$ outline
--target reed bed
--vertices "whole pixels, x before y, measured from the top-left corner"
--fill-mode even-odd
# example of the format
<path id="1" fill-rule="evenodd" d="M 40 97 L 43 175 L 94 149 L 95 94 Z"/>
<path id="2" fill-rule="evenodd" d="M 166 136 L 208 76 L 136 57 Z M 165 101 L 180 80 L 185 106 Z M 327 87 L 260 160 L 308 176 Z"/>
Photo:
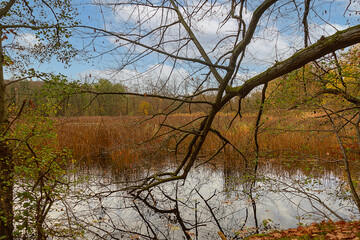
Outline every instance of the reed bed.
<path id="1" fill-rule="evenodd" d="M 186 114 L 153 117 L 129 116 L 107 117 L 83 117 L 61 118 L 57 119 L 58 144 L 60 148 L 66 148 L 72 151 L 74 158 L 83 166 L 95 165 L 117 169 L 123 169 L 130 171 L 143 167 L 154 168 L 167 164 L 167 160 L 176 158 L 185 152 L 190 141 L 191 137 L 184 138 L 185 134 L 168 127 L 170 125 L 178 128 L 189 122 L 193 122 L 181 129 L 192 131 L 201 122 L 195 120 L 203 115 L 199 114 Z M 330 130 L 324 119 L 318 119 L 312 114 L 296 114 L 279 117 L 275 115 L 265 117 L 261 124 L 259 134 L 260 154 L 263 159 L 287 158 L 310 159 L 314 157 L 331 159 L 338 159 L 342 157 L 339 145 L 335 136 Z M 225 137 L 248 158 L 253 158 L 255 149 L 254 138 L 254 130 L 255 114 L 247 114 L 235 119 L 229 129 L 229 124 L 235 114 L 219 114 L 215 120 L 213 127 Z M 214 133 L 210 133 L 199 156 L 200 159 L 206 159 L 213 155 L 223 145 L 223 141 Z M 218 157 L 231 161 L 242 157 L 235 149 L 228 145 L 221 152 Z M 345 146 L 352 149 L 354 153 L 349 155 L 351 159 L 359 160 L 358 149 L 352 139 L 344 139 Z M 347 135 L 355 135 L 354 130 L 348 130 Z M 178 142 L 177 156 L 173 150 Z"/>

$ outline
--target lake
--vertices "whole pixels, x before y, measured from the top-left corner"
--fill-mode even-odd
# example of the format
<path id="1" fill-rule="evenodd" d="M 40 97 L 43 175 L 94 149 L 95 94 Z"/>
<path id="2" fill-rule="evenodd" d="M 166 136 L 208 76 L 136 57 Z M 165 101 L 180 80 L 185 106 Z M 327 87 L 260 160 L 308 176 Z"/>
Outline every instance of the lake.
<path id="1" fill-rule="evenodd" d="M 175 166 L 175 162 L 165 159 L 160 167 L 129 169 L 119 171 L 102 166 L 84 167 L 69 178 L 77 180 L 65 200 L 57 204 L 51 216 L 50 223 L 73 222 L 73 228 L 78 230 L 88 239 L 220 239 L 217 231 L 222 231 L 228 239 L 241 239 L 258 231 L 263 232 L 273 228 L 284 229 L 323 220 L 350 220 L 359 218 L 359 214 L 353 201 L 343 176 L 342 165 L 311 161 L 261 160 L 255 179 L 252 170 L 245 171 L 243 164 L 218 160 L 193 169 L 186 180 L 167 183 L 138 195 L 121 190 L 150 173 L 162 170 L 170 170 Z"/>

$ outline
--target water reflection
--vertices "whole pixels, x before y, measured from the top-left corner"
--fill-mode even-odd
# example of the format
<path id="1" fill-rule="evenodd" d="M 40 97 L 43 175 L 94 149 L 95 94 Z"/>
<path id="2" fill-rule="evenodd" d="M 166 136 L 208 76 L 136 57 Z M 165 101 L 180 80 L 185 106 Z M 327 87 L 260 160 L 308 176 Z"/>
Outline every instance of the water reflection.
<path id="1" fill-rule="evenodd" d="M 193 170 L 186 181 L 170 182 L 138 195 L 119 190 L 129 185 L 133 181 L 164 168 L 172 169 L 176 163 L 166 159 L 161 167 L 157 165 L 150 168 L 140 168 L 128 169 L 121 171 L 99 166 L 95 168 L 83 168 L 76 177 L 87 176 L 86 180 L 79 183 L 74 187 L 74 191 L 63 204 L 57 207 L 71 209 L 65 214 L 51 215 L 58 218 L 71 216 L 78 224 L 77 228 L 83 228 L 86 239 L 219 239 L 218 231 L 222 232 L 230 239 L 241 239 L 257 231 L 256 224 L 261 232 L 271 228 L 288 228 L 325 219 L 343 219 L 347 220 L 359 217 L 349 196 L 342 178 L 341 165 L 327 165 L 316 162 L 260 161 L 256 180 L 250 168 L 246 169 L 242 163 L 217 161 L 210 165 L 203 165 Z M 254 205 L 257 209 L 254 217 Z"/>

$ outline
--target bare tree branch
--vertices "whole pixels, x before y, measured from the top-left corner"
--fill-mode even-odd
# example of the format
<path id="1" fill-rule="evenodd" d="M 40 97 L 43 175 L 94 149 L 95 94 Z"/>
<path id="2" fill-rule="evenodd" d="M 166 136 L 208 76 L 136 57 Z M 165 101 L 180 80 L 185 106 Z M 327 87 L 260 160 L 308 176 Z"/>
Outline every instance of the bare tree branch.
<path id="1" fill-rule="evenodd" d="M 234 87 L 227 87 L 227 96 L 223 100 L 223 104 L 233 97 L 236 96 L 244 97 L 251 91 L 256 87 L 292 71 L 301 67 L 310 62 L 320 58 L 326 55 L 335 51 L 352 45 L 360 42 L 360 25 L 358 25 L 336 33 L 328 37 L 321 38 L 320 40 L 306 48 L 300 51 L 289 58 L 281 62 L 276 63 L 276 64 L 260 74 L 246 81 L 242 86 Z"/>
<path id="2" fill-rule="evenodd" d="M 16 1 L 17 0 L 11 0 L 1 9 L 0 10 L 0 19 L 5 15 L 6 15 L 11 8 L 14 4 Z"/>

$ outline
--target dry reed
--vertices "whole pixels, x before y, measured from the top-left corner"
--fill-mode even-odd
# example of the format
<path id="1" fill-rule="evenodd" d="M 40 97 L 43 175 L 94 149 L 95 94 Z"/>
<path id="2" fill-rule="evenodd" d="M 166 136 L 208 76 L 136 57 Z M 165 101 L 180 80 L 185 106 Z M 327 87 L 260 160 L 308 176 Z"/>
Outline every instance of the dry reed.
<path id="1" fill-rule="evenodd" d="M 145 121 L 145 117 L 135 116 L 121 116 L 117 117 L 97 117 L 59 118 L 57 122 L 58 142 L 60 148 L 69 148 L 73 153 L 74 157 L 83 165 L 96 165 L 118 169 L 130 170 L 146 166 L 153 167 L 164 164 L 168 158 L 174 158 L 174 148 L 177 142 L 180 142 L 178 148 L 180 155 L 185 152 L 190 140 L 190 136 L 181 141 L 183 135 L 177 131 L 165 126 L 160 128 L 160 124 L 165 122 L 163 116 L 151 118 Z M 259 139 L 261 155 L 265 159 L 280 158 L 288 158 L 309 159 L 313 156 L 337 159 L 341 158 L 336 136 L 331 132 L 323 119 L 318 119 L 311 115 L 298 114 L 279 117 L 272 116 L 265 118 L 261 125 Z M 253 139 L 255 114 L 245 114 L 241 119 L 237 118 L 228 130 L 228 125 L 234 114 L 220 114 L 215 120 L 213 127 L 229 140 L 235 146 L 249 158 L 254 156 L 254 144 Z M 223 145 L 223 141 L 215 134 L 210 133 L 199 156 L 205 158 L 211 156 Z M 169 116 L 166 120 L 165 124 L 179 127 L 188 122 L 193 121 L 201 115 L 182 114 Z M 228 146 L 221 151 L 221 158 L 235 159 L 240 157 L 232 147 Z M 347 140 L 346 145 L 358 153 L 358 149 L 352 141 Z M 199 123 L 195 121 L 194 123 L 186 126 L 187 132 L 192 130 Z M 351 158 L 357 159 L 359 154 L 352 154 Z"/>

